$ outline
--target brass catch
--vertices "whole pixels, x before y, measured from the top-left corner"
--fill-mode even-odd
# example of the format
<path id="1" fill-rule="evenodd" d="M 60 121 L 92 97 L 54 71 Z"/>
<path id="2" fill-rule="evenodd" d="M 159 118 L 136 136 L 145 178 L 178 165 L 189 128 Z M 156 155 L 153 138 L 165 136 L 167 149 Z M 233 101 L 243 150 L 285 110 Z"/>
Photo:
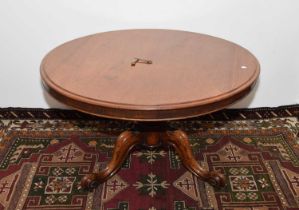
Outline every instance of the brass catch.
<path id="1" fill-rule="evenodd" d="M 131 66 L 135 66 L 137 63 L 152 64 L 152 61 L 150 60 L 138 58 L 133 58 L 135 59 L 131 62 Z"/>

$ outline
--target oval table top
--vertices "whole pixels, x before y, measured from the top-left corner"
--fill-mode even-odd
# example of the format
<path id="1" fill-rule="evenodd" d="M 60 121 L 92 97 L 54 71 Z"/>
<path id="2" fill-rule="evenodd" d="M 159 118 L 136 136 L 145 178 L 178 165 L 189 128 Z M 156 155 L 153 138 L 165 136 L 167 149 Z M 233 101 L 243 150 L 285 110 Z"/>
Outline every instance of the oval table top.
<path id="1" fill-rule="evenodd" d="M 141 121 L 159 121 L 188 118 L 205 114 L 222 109 L 250 92 L 259 75 L 259 64 L 256 58 L 247 50 L 234 43 L 207 35 L 184 31 L 153 29 L 137 29 L 135 30 L 125 30 L 100 33 L 80 38 L 66 43 L 56 48 L 46 55 L 41 64 L 41 75 L 44 86 L 52 96 L 64 103 L 78 110 L 95 115 L 111 118 Z"/>

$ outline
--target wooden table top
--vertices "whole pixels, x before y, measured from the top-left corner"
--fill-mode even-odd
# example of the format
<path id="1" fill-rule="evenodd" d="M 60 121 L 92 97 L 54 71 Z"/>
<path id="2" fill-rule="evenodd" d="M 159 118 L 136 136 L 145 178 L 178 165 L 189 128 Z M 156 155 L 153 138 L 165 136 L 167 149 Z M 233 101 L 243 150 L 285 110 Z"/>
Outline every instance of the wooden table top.
<path id="1" fill-rule="evenodd" d="M 221 109 L 241 98 L 249 92 L 257 80 L 259 73 L 259 64 L 256 58 L 247 50 L 229 41 L 202 34 L 182 31 L 153 29 L 144 29 L 140 30 L 126 30 L 100 33 L 80 38 L 66 43 L 54 49 L 43 60 L 41 67 L 41 74 L 44 86 L 58 100 L 74 108 L 91 114 L 110 118 L 145 121 L 158 121 L 187 118 L 205 114 Z M 147 61 L 140 60 L 136 62 L 135 58 L 146 59 Z"/>

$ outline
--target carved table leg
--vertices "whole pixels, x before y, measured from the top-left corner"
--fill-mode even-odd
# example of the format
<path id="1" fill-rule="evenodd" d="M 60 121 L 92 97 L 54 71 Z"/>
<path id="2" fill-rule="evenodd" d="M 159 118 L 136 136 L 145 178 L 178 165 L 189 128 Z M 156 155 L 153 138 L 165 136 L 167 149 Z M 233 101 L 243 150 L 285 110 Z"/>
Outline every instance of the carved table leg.
<path id="1" fill-rule="evenodd" d="M 91 189 L 95 188 L 100 184 L 104 182 L 114 175 L 121 166 L 127 156 L 132 148 L 138 143 L 140 142 L 140 139 L 139 134 L 130 131 L 126 131 L 122 133 L 121 133 L 117 140 L 116 141 L 113 152 L 112 157 L 112 158 L 105 168 L 97 173 L 90 174 L 83 177 L 81 181 L 81 186 L 85 189 Z"/>
<path id="2" fill-rule="evenodd" d="M 202 180 L 207 182 L 213 186 L 218 187 L 223 187 L 225 184 L 224 180 L 225 180 L 224 176 L 220 173 L 213 171 L 210 172 L 202 168 L 195 159 L 192 153 L 192 152 L 188 138 L 188 137 L 184 132 L 180 130 L 175 130 L 177 131 L 167 131 L 165 136 L 164 141 L 173 145 L 180 157 L 185 167 L 190 171 L 197 176 Z"/>

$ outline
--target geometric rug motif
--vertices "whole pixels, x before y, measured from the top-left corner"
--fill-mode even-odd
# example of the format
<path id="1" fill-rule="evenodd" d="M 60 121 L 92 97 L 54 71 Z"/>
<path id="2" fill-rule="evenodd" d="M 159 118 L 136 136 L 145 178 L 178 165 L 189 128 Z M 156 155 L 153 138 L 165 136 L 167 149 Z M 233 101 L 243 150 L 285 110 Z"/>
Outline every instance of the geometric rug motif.
<path id="1" fill-rule="evenodd" d="M 166 210 L 170 209 L 179 210 L 183 209 L 194 210 L 206 209 L 237 210 L 261 210 L 265 209 L 276 210 L 288 210 L 299 209 L 299 106 L 294 105 L 285 107 L 233 110 L 225 110 L 201 117 L 171 122 L 172 126 L 184 130 L 188 134 L 194 155 L 200 165 L 206 169 L 219 171 L 225 175 L 226 186 L 220 189 L 214 188 L 203 182 L 183 167 L 181 162 L 174 150 L 170 147 L 148 150 L 138 147 L 133 150 L 118 173 L 91 192 L 83 190 L 80 185 L 80 181 L 83 176 L 103 168 L 110 159 L 115 140 L 121 132 L 131 127 L 133 123 L 93 117 L 75 111 L 34 109 L 0 109 L 0 209 L 45 209 L 50 210 L 75 209 L 128 210 Z"/>

